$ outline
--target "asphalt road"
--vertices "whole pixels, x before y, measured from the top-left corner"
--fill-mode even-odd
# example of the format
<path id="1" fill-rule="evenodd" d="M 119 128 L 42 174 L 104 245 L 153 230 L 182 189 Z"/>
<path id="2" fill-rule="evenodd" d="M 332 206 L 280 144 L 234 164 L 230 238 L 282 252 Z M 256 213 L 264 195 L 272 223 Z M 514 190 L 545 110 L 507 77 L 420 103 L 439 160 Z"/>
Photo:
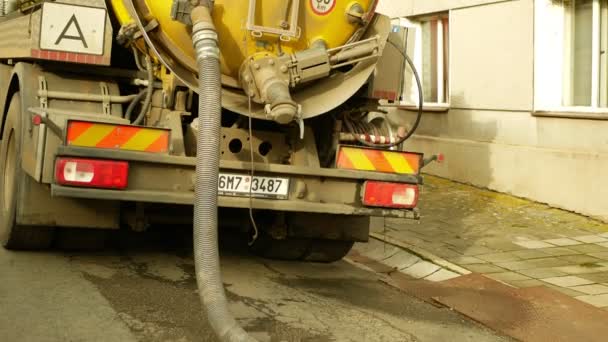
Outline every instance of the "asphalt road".
<path id="1" fill-rule="evenodd" d="M 116 236 L 112 245 L 103 251 L 95 253 L 56 251 L 35 253 L 0 251 L 0 341 L 215 341 L 202 314 L 197 294 L 189 240 L 183 233 L 167 231 L 147 233 L 139 238 Z M 377 276 L 345 262 L 328 265 L 279 262 L 259 259 L 248 254 L 233 237 L 223 238 L 222 262 L 224 278 L 233 313 L 249 332 L 261 341 L 501 341 L 505 339 L 449 310 L 439 308 L 410 297 L 378 281 Z"/>

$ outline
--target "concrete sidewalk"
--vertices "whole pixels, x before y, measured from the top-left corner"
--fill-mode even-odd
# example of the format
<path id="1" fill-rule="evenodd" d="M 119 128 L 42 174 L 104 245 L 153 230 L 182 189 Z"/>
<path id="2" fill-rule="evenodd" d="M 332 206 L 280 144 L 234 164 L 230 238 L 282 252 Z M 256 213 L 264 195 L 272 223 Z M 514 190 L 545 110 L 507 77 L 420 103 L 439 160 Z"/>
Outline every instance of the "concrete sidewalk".
<path id="1" fill-rule="evenodd" d="M 463 274 L 468 270 L 474 273 L 480 273 L 513 286 L 523 288 L 544 285 L 598 307 L 608 309 L 608 224 L 579 215 L 521 199 L 452 182 L 434 177 L 427 176 L 421 200 L 422 221 L 418 222 L 392 219 L 374 227 L 373 236 L 407 248 L 427 260 L 446 269 Z M 380 259 L 388 259 L 394 255 L 380 256 Z"/>

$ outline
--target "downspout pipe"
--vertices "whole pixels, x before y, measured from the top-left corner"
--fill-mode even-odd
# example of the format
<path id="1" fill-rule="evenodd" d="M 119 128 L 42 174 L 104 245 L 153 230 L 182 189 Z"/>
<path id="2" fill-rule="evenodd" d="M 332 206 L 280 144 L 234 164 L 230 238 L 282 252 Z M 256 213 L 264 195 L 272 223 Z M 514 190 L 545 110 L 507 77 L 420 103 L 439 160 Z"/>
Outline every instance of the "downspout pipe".
<path id="1" fill-rule="evenodd" d="M 220 273 L 218 238 L 218 179 L 220 155 L 221 107 L 221 80 L 218 41 L 217 33 L 211 17 L 209 2 L 203 1 L 208 6 L 200 5 L 194 8 L 191 14 L 193 26 L 193 42 L 196 53 L 199 73 L 199 114 L 200 126 L 197 144 L 197 157 L 194 214 L 194 247 L 196 276 L 200 299 L 206 311 L 208 320 L 217 337 L 223 342 L 255 341 L 238 324 L 228 310 L 228 304 Z"/>

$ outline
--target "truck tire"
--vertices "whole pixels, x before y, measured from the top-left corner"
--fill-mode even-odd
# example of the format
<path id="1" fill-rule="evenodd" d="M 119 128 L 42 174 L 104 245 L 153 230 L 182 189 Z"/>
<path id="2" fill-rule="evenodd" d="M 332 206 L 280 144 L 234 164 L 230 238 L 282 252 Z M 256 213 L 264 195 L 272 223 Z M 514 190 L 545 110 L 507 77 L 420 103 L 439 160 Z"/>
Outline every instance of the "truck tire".
<path id="1" fill-rule="evenodd" d="M 342 260 L 350 251 L 354 245 L 354 241 L 345 241 L 321 239 L 288 238 L 284 239 L 276 239 L 264 233 L 254 242 L 250 249 L 257 255 L 265 258 L 292 261 L 302 261 L 320 263 L 330 263 Z"/>
<path id="2" fill-rule="evenodd" d="M 258 238 L 251 247 L 252 253 L 265 258 L 292 261 L 300 261 L 324 263 L 336 262 L 344 258 L 350 251 L 356 241 L 365 242 L 369 235 L 370 222 L 368 217 L 361 217 L 326 214 L 294 213 L 266 212 L 266 215 L 258 215 L 258 225 L 261 229 Z"/>
<path id="3" fill-rule="evenodd" d="M 108 231 L 101 229 L 66 228 L 60 228 L 56 233 L 54 247 L 66 251 L 99 251 L 105 248 L 108 235 Z"/>
<path id="4" fill-rule="evenodd" d="M 325 240 L 312 240 L 309 251 L 302 260 L 310 262 L 329 263 L 342 260 L 350 251 L 354 245 L 354 241 Z"/>
<path id="5" fill-rule="evenodd" d="M 264 258 L 271 259 L 291 261 L 298 261 L 303 260 L 310 248 L 310 239 L 296 239 L 292 238 L 280 239 L 276 239 L 261 231 L 259 238 L 251 244 L 251 251 L 255 254 Z"/>
<path id="6" fill-rule="evenodd" d="M 0 242 L 6 249 L 22 249 L 29 250 L 50 248 L 53 238 L 54 228 L 25 226 L 17 224 L 16 219 L 18 202 L 28 182 L 35 181 L 24 172 L 21 166 L 22 127 L 22 111 L 20 93 L 15 93 L 11 99 L 0 145 Z"/>

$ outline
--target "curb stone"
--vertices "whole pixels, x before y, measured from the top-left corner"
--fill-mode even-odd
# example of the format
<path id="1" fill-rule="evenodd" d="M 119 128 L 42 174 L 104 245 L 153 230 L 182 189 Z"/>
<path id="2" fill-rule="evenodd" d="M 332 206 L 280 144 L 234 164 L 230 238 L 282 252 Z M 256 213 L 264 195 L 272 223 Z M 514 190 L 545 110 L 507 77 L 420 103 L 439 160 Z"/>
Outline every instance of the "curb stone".
<path id="1" fill-rule="evenodd" d="M 417 279 L 423 279 L 434 282 L 439 282 L 455 278 L 472 273 L 463 268 L 431 255 L 427 252 L 418 250 L 414 250 L 409 246 L 379 234 L 372 233 L 370 241 L 366 244 L 357 244 L 355 250 L 362 255 L 375 260 L 379 261 L 388 266 L 393 267 L 396 271 Z"/>
<path id="2" fill-rule="evenodd" d="M 403 242 L 385 235 L 377 233 L 370 233 L 370 237 L 374 239 L 401 249 L 422 259 L 438 266 L 443 269 L 456 273 L 460 275 L 467 275 L 472 273 L 472 272 L 460 266 L 450 262 L 429 252 L 415 246 L 407 244 Z"/>

